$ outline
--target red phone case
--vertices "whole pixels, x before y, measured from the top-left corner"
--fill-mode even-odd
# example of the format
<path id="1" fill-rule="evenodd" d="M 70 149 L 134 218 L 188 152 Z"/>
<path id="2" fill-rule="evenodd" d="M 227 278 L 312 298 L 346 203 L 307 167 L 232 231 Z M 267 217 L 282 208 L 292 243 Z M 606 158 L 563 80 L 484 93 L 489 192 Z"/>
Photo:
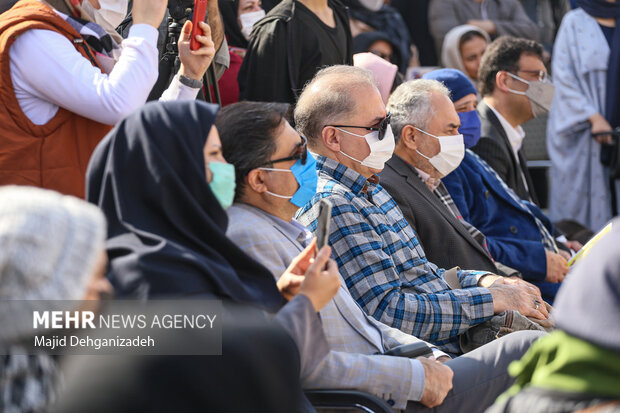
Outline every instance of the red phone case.
<path id="1" fill-rule="evenodd" d="M 192 29 L 190 41 L 190 50 L 196 50 L 202 45 L 197 41 L 195 40 L 195 36 L 203 34 L 202 30 L 198 27 L 198 22 L 205 21 L 207 6 L 207 0 L 195 0 L 194 5 L 194 11 L 192 25 Z"/>

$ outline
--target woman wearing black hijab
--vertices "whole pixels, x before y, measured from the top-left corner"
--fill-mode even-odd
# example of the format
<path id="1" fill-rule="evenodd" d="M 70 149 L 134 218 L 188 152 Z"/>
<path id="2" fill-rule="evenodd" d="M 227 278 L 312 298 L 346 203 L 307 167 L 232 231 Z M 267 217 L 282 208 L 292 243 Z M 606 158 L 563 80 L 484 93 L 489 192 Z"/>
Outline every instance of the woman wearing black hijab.
<path id="1" fill-rule="evenodd" d="M 327 352 L 327 345 L 316 313 L 332 298 L 339 286 L 337 267 L 334 261 L 329 259 L 329 248 L 321 250 L 309 268 L 291 268 L 287 270 L 289 282 L 280 285 L 283 294 L 294 297 L 287 304 L 269 271 L 247 255 L 225 236 L 227 216 L 221 205 L 232 202 L 233 189 L 218 177 L 222 168 L 204 167 L 208 158 L 214 158 L 211 163 L 217 162 L 219 137 L 214 126 L 217 106 L 197 101 L 149 103 L 119 123 L 104 139 L 94 152 L 87 173 L 87 199 L 101 207 L 107 218 L 109 238 L 106 245 L 110 263 L 109 277 L 118 296 L 144 299 L 177 296 L 212 297 L 260 308 L 270 313 L 277 313 L 276 318 L 295 340 L 300 353 L 302 378 L 311 373 Z"/>

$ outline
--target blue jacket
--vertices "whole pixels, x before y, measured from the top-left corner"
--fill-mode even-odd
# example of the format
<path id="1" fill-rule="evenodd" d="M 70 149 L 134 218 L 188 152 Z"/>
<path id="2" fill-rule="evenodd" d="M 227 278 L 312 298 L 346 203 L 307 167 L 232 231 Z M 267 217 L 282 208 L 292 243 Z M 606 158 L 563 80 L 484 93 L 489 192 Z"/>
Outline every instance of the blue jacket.
<path id="1" fill-rule="evenodd" d="M 561 284 L 552 284 L 544 281 L 546 276 L 546 256 L 541 235 L 534 218 L 535 215 L 553 235 L 553 228 L 549 218 L 537 207 L 527 201 L 519 205 L 508 193 L 497 178 L 486 170 L 476 155 L 467 150 L 464 159 L 457 169 L 442 179 L 464 219 L 473 225 L 486 236 L 489 249 L 494 259 L 522 272 L 524 278 L 540 287 L 542 293 L 550 298 L 554 296 Z"/>

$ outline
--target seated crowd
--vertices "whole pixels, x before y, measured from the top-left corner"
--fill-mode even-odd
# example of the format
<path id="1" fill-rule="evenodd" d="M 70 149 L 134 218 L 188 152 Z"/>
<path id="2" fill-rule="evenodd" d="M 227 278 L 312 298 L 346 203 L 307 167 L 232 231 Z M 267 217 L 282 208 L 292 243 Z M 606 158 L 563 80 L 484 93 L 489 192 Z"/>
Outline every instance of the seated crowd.
<path id="1" fill-rule="evenodd" d="M 528 14 L 527 1 L 456 0 L 408 1 L 338 0 L 209 0 L 205 19 L 194 28 L 189 12 L 181 19 L 171 0 L 142 0 L 122 0 L 18 0 L 0 6 L 0 120 L 0 300 L 10 300 L 221 300 L 225 310 L 221 356 L 86 357 L 23 353 L 32 332 L 8 329 L 0 337 L 0 410 L 8 412 L 210 411 L 311 412 L 317 410 L 308 394 L 314 390 L 359 390 L 396 411 L 478 412 L 617 411 L 620 407 L 620 221 L 614 219 L 620 199 L 620 31 L 620 3 L 614 0 L 577 0 L 577 10 L 558 5 L 552 12 L 561 19 L 551 25 L 549 15 Z M 527 164 L 524 123 L 545 118 L 550 110 L 549 141 L 584 132 L 591 152 L 578 154 L 583 170 L 573 172 L 584 187 L 552 197 L 549 215 Z M 553 84 L 547 63 L 568 65 L 565 54 L 588 46 L 569 42 L 574 19 L 593 23 L 606 58 L 604 65 L 561 67 Z M 435 46 L 425 53 L 411 24 L 422 3 L 428 12 L 425 35 Z M 437 64 L 428 56 L 441 56 L 442 66 L 413 80 L 406 77 L 413 66 Z M 552 183 L 568 160 L 550 145 Z M 609 221 L 611 229 L 589 249 L 582 246 Z M 197 338 L 181 333 L 167 338 L 178 343 Z M 551 49 L 557 31 L 558 58 Z M 569 260 L 581 250 L 579 261 L 571 267 Z M 423 348 L 416 355 L 402 349 Z"/>

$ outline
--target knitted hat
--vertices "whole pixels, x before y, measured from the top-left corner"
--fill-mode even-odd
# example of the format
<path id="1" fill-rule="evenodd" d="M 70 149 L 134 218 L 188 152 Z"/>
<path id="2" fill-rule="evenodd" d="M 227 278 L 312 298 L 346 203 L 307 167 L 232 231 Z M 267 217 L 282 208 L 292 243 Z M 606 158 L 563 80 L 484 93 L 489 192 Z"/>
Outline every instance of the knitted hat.
<path id="1" fill-rule="evenodd" d="M 589 253 L 576 264 L 574 269 L 568 274 L 555 300 L 553 315 L 557 327 L 572 335 L 592 343 L 616 352 L 620 351 L 620 331 L 619 327 L 620 313 L 620 218 L 616 218 L 612 223 L 612 229 L 597 242 Z"/>
<path id="2" fill-rule="evenodd" d="M 34 187 L 6 186 L 0 188 L 0 299 L 25 300 L 78 300 L 84 297 L 99 255 L 104 248 L 106 232 L 106 223 L 102 212 L 96 207 L 77 198 Z"/>
<path id="3" fill-rule="evenodd" d="M 436 80 L 443 83 L 451 92 L 451 100 L 455 102 L 467 95 L 472 94 L 476 95 L 477 92 L 473 84 L 464 73 L 456 69 L 439 69 L 427 73 L 422 76 L 423 79 L 427 79 Z"/>

